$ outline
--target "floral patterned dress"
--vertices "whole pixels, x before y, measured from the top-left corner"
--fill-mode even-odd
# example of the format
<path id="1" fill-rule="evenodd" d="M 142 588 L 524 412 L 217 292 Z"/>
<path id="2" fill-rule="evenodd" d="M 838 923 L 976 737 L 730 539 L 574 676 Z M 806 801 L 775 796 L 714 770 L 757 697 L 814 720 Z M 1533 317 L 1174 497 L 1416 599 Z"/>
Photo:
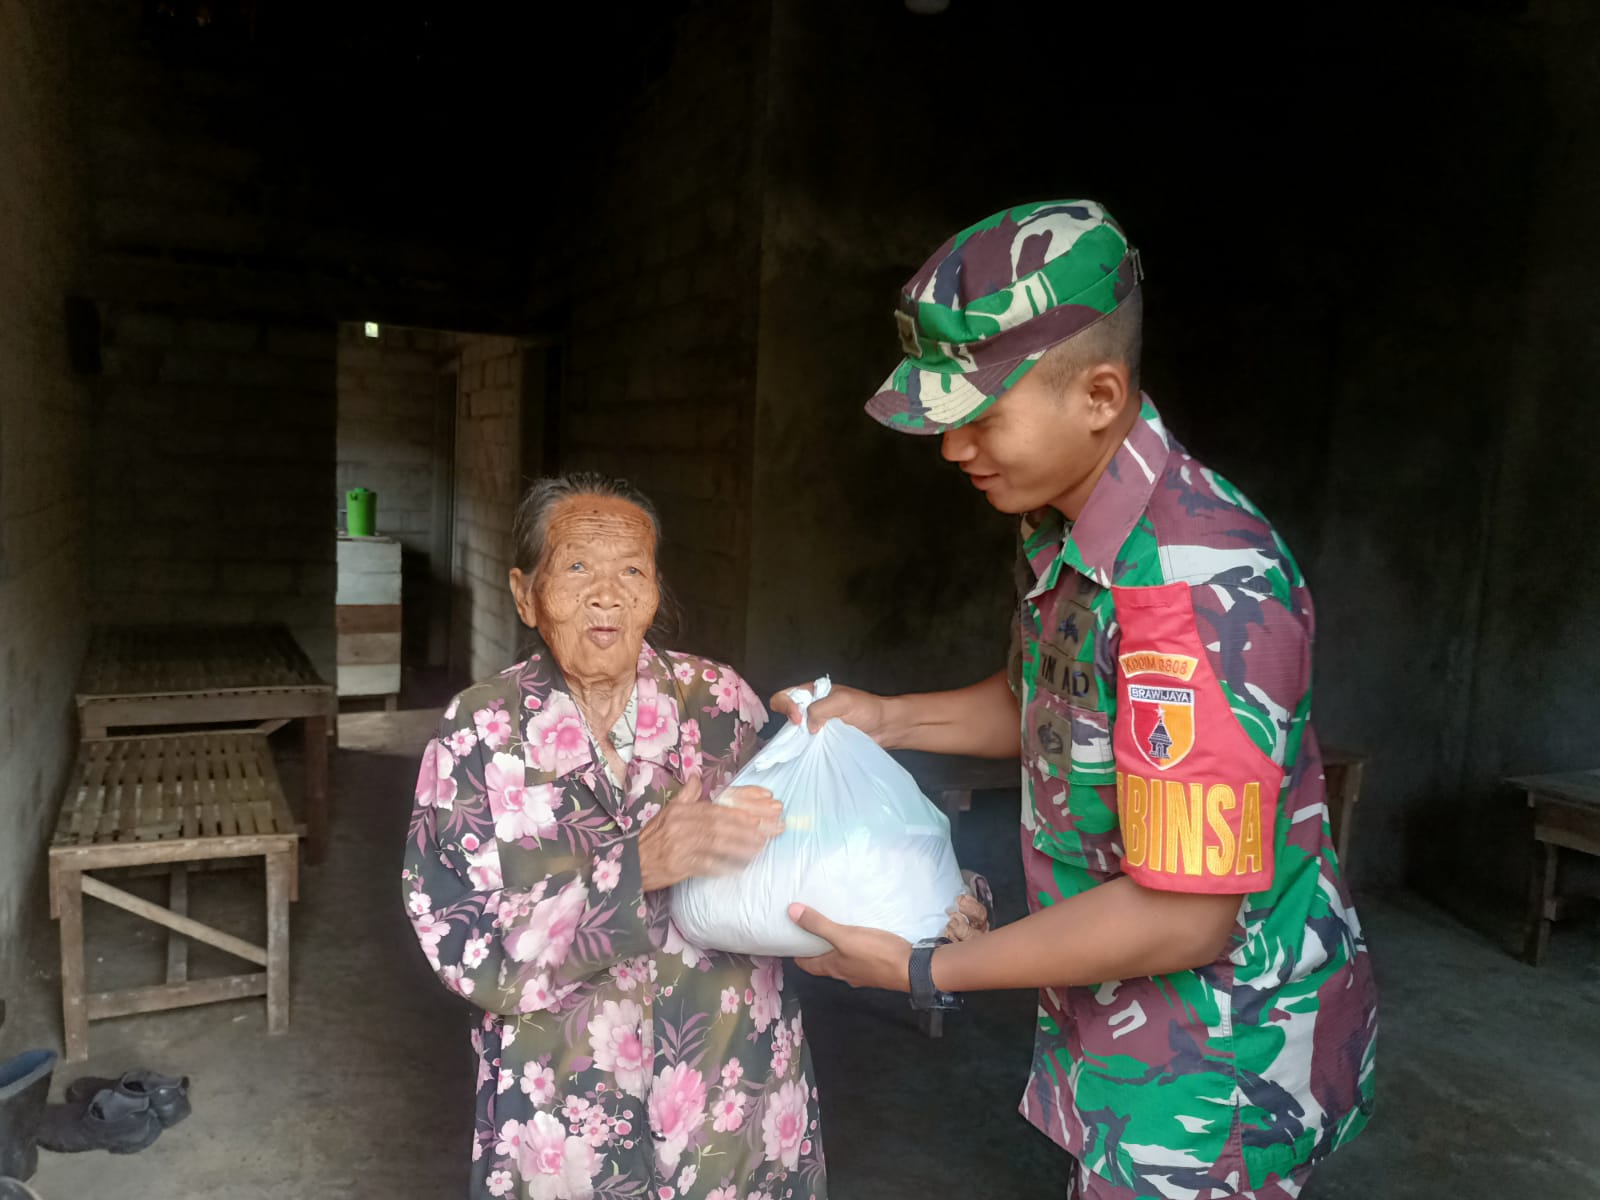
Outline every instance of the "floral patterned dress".
<path id="1" fill-rule="evenodd" d="M 445 985 L 485 1010 L 471 1038 L 479 1059 L 471 1196 L 538 1200 L 643 1197 L 655 1200 L 825 1200 L 826 1184 L 814 1081 L 796 997 L 785 994 L 780 961 L 703 951 L 685 941 L 669 918 L 666 892 L 643 893 L 636 835 L 692 775 L 701 774 L 706 797 L 716 794 L 752 754 L 767 713 L 746 683 L 728 667 L 697 657 L 643 648 L 637 673 L 633 754 L 619 788 L 610 778 L 585 722 L 545 647 L 539 644 L 528 660 L 464 692 L 450 704 L 421 764 L 403 874 L 404 898 L 422 949 Z"/>

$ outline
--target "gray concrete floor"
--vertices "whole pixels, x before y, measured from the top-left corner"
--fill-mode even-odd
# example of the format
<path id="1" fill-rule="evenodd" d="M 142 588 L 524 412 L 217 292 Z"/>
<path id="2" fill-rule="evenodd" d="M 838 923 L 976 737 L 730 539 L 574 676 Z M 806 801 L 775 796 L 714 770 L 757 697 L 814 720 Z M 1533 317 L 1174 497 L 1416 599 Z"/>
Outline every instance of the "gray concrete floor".
<path id="1" fill-rule="evenodd" d="M 419 750 L 433 724 L 431 713 L 345 716 L 337 760 L 335 834 L 329 862 L 303 871 L 301 901 L 294 911 L 293 1010 L 289 1033 L 268 1038 L 262 1001 L 247 1001 L 94 1024 L 89 1062 L 57 1070 L 54 1097 L 82 1072 L 112 1074 L 139 1064 L 192 1077 L 195 1114 L 136 1157 L 43 1155 L 34 1185 L 47 1200 L 329 1197 L 453 1200 L 463 1194 L 474 1069 L 465 1035 L 471 1012 L 432 979 L 401 915 L 396 878 Z M 1383 1005 L 1378 1114 L 1365 1134 L 1323 1168 L 1306 1193 L 1313 1200 L 1384 1197 L 1600 1197 L 1600 922 L 1558 926 L 1549 963 L 1536 973 L 1508 954 L 1517 914 L 1490 910 L 1479 933 L 1417 898 L 1368 896 L 1359 903 L 1373 944 Z M 1062 1197 L 1067 1160 L 1014 1112 L 1027 1067 L 1033 1005 L 1026 993 L 976 996 L 938 1042 L 920 1035 L 900 997 L 859 992 L 790 972 L 789 986 L 801 989 L 821 1093 L 832 1193 L 843 1200 L 949 1197 Z M 89 907 L 91 984 L 97 988 L 156 981 L 163 967 L 163 942 L 151 926 L 94 902 Z M 1019 912 L 1014 802 L 982 796 L 957 835 L 962 859 L 990 872 L 1005 919 Z M 3 1053 L 60 1042 L 52 928 L 42 928 L 37 966 L 0 1036 Z M 200 876 L 190 890 L 196 916 L 260 937 L 258 868 Z M 226 958 L 195 948 L 193 973 L 232 971 Z M 147 879 L 129 885 L 159 899 L 161 882 Z"/>

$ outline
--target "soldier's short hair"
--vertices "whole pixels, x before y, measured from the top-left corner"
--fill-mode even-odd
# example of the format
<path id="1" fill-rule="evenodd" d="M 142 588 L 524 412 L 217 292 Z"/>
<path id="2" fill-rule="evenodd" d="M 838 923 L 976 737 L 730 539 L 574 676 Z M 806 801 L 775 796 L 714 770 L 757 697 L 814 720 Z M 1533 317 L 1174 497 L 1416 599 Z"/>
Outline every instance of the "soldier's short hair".
<path id="1" fill-rule="evenodd" d="M 1065 387 L 1087 369 L 1104 362 L 1120 362 L 1128 366 L 1131 388 L 1136 397 L 1140 386 L 1140 364 L 1142 348 L 1142 288 L 1135 288 L 1111 313 L 1047 351 L 1029 374 L 1040 374 L 1044 385 L 1054 392 Z"/>

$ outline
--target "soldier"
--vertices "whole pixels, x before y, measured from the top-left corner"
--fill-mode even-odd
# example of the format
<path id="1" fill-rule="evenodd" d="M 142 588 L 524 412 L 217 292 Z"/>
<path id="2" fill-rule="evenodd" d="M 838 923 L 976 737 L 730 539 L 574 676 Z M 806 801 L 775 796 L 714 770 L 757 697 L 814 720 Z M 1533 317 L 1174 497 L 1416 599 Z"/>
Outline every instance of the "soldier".
<path id="1" fill-rule="evenodd" d="M 961 691 L 885 697 L 843 687 L 809 709 L 813 726 L 839 716 L 891 748 L 1022 758 L 1024 863 L 1030 916 L 989 932 L 984 908 L 964 899 L 943 942 L 915 947 L 887 932 L 839 925 L 797 904 L 790 915 L 836 949 L 801 966 L 852 984 L 910 991 L 914 1007 L 940 1003 L 940 993 L 1038 986 L 1037 1042 L 1022 1114 L 1076 1158 L 1075 1197 L 1297 1197 L 1312 1167 L 1362 1129 L 1372 1109 L 1376 1011 L 1368 953 L 1330 840 L 1320 755 L 1311 722 L 1312 599 L 1287 546 L 1239 490 L 1185 452 L 1139 387 L 1142 294 L 1140 258 L 1111 217 L 1093 201 L 1058 201 L 1011 208 L 956 234 L 907 282 L 896 317 L 905 358 L 866 408 L 892 430 L 941 437 L 941 448 L 996 509 L 1022 518 L 1009 668 Z M 773 706 L 798 718 L 783 694 Z"/>

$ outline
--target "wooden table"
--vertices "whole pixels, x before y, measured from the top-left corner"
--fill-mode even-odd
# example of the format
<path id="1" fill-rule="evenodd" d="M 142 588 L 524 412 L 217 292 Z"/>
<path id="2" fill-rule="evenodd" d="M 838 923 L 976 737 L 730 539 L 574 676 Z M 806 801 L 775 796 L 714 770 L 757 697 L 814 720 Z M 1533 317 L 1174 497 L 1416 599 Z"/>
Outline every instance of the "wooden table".
<path id="1" fill-rule="evenodd" d="M 60 921 L 65 1058 L 79 1061 L 87 1055 L 90 1021 L 253 996 L 266 996 L 269 1033 L 287 1028 L 289 1005 L 289 903 L 298 895 L 296 866 L 298 834 L 281 789 L 266 737 L 255 730 L 228 730 L 86 740 L 81 744 L 48 856 L 51 914 Z M 89 992 L 84 937 L 84 896 L 92 897 L 165 927 L 168 932 L 166 982 L 152 986 Z M 256 944 L 191 918 L 188 906 L 188 872 L 191 864 L 261 855 L 266 873 L 266 945 Z M 265 969 L 257 972 L 196 980 L 189 979 L 187 939 L 198 940 Z M 91 871 L 154 868 L 169 872 L 169 905 L 164 908 L 117 887 Z"/>
<path id="2" fill-rule="evenodd" d="M 325 855 L 328 832 L 328 737 L 337 702 L 334 689 L 320 678 L 289 630 L 280 625 L 171 625 L 167 626 L 101 626 L 93 632 L 76 699 L 84 739 L 104 739 L 112 728 L 254 723 L 294 720 L 302 721 L 305 755 L 307 858 L 315 864 Z"/>
<path id="3" fill-rule="evenodd" d="M 1533 965 L 1539 966 L 1547 949 L 1551 925 L 1561 914 L 1562 903 L 1557 891 L 1560 849 L 1565 848 L 1600 857 L 1600 769 L 1566 773 L 1512 778 L 1506 783 L 1523 791 L 1534 814 L 1534 858 L 1524 936 L 1523 958 Z"/>

